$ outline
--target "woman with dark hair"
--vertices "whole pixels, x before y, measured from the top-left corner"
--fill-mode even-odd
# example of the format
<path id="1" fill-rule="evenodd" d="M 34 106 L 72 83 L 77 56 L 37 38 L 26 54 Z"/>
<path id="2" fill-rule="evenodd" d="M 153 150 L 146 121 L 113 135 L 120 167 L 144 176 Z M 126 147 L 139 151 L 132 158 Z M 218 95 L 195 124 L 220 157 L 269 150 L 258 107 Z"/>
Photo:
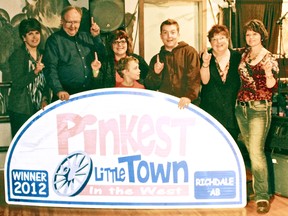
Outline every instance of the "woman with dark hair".
<path id="1" fill-rule="evenodd" d="M 139 62 L 140 76 L 139 83 L 143 84 L 143 80 L 144 80 L 149 70 L 149 67 L 144 58 L 132 52 L 132 44 L 128 34 L 123 30 L 114 30 L 108 38 L 107 44 L 108 54 L 108 58 L 107 65 L 104 65 L 105 69 L 106 67 L 105 73 L 101 74 L 101 70 L 98 79 L 101 79 L 102 84 L 104 88 L 109 87 L 115 87 L 117 83 L 121 83 L 124 79 L 117 73 L 116 68 L 117 64 L 120 59 L 125 57 L 128 56 L 132 56 L 136 58 Z"/>
<path id="2" fill-rule="evenodd" d="M 238 70 L 241 80 L 241 86 L 238 93 L 235 111 L 236 116 L 243 140 L 248 151 L 251 162 L 251 169 L 253 177 L 253 183 L 255 195 L 255 200 L 257 204 L 257 213 L 267 213 L 270 208 L 270 199 L 271 195 L 269 193 L 267 159 L 266 158 L 264 149 L 267 135 L 271 124 L 271 114 L 272 98 L 273 92 L 277 90 L 277 74 L 279 70 L 277 61 L 273 55 L 264 46 L 265 42 L 268 38 L 268 34 L 263 23 L 260 21 L 255 19 L 245 23 L 243 30 L 244 36 L 247 46 L 243 54 Z"/>
<path id="3" fill-rule="evenodd" d="M 210 114 L 222 124 L 236 141 L 239 134 L 239 130 L 235 116 L 235 106 L 237 94 L 240 86 L 240 80 L 238 72 L 238 68 L 241 57 L 240 53 L 229 48 L 229 44 L 230 34 L 226 26 L 216 24 L 208 31 L 208 38 L 212 47 L 209 51 L 205 51 L 201 56 L 201 67 L 200 71 L 202 86 L 200 95 L 201 97 L 200 107 Z"/>
<path id="4" fill-rule="evenodd" d="M 28 19 L 22 20 L 19 26 L 19 34 L 23 44 L 21 47 L 13 52 L 9 59 L 9 64 L 12 80 L 12 85 L 9 100 L 8 107 L 12 132 L 12 136 L 14 136 L 22 125 L 35 113 L 40 109 L 45 107 L 48 103 L 49 99 L 49 92 L 42 70 L 45 66 L 42 62 L 42 51 L 37 48 L 40 43 L 41 37 L 41 24 L 34 18 L 30 18 Z"/>

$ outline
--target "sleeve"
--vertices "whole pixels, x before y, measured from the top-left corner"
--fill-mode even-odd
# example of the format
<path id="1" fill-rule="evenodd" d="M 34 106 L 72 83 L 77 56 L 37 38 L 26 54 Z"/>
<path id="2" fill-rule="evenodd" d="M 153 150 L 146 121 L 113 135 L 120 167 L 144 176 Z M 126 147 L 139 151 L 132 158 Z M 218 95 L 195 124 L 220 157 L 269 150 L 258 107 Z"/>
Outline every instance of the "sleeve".
<path id="1" fill-rule="evenodd" d="M 109 58 L 108 56 L 103 60 L 101 62 L 101 67 L 98 75 L 97 78 L 93 78 L 93 84 L 95 89 L 102 88 L 106 88 L 115 87 L 116 82 L 115 77 L 115 72 L 116 74 L 114 67 L 114 58 L 110 56 Z"/>
<path id="2" fill-rule="evenodd" d="M 95 52 L 96 50 L 98 58 L 100 61 L 104 61 L 107 57 L 108 56 L 106 48 L 102 40 L 100 35 L 97 36 L 93 38 L 93 42 L 95 47 Z"/>
<path id="3" fill-rule="evenodd" d="M 197 99 L 199 94 L 200 88 L 200 64 L 200 59 L 199 55 L 195 49 L 193 47 L 190 51 L 189 49 L 186 59 L 187 58 L 186 60 L 188 64 L 187 75 L 187 87 L 184 96 L 190 98 L 192 102 L 193 101 Z"/>
<path id="4" fill-rule="evenodd" d="M 34 72 L 29 73 L 28 57 L 26 56 L 25 51 L 26 50 L 18 50 L 14 52 L 9 59 L 9 66 L 11 73 L 11 77 L 13 85 L 13 88 L 20 90 L 24 88 L 26 88 L 27 85 L 33 82 L 36 76 Z"/>
<path id="5" fill-rule="evenodd" d="M 272 64 L 272 72 L 275 77 L 276 79 L 277 77 L 278 72 L 279 74 L 279 69 L 278 60 L 277 62 L 275 55 L 274 57 L 272 53 L 271 52 L 270 56 Z"/>
<path id="6" fill-rule="evenodd" d="M 43 102 L 43 99 L 46 99 L 48 103 L 50 103 L 52 98 L 50 97 L 52 96 L 50 90 L 50 89 L 47 83 L 45 76 L 44 75 L 45 81 L 45 83 L 43 91 L 42 98 L 41 98 Z M 44 54 L 44 50 L 40 50 L 40 54 L 42 55 Z M 42 72 L 44 76 L 43 69 L 42 71 Z"/>
<path id="7" fill-rule="evenodd" d="M 276 57 L 271 53 L 270 52 L 268 56 L 271 60 L 272 66 L 272 72 L 274 77 L 276 81 L 275 85 L 272 88 L 274 93 L 275 92 L 276 92 L 279 86 L 277 85 L 279 85 L 278 80 L 279 67 L 278 62 L 276 59 Z"/>
<path id="8" fill-rule="evenodd" d="M 98 59 L 101 63 L 101 68 L 100 68 L 98 76 L 95 78 L 93 78 L 93 88 L 95 89 L 109 87 L 114 87 L 115 85 L 115 76 L 113 76 L 113 71 L 115 74 L 114 68 L 114 64 L 109 61 L 112 57 L 108 55 L 107 49 L 106 48 L 100 36 L 97 36 L 93 38 L 94 47 L 96 52 L 97 52 Z"/>
<path id="9" fill-rule="evenodd" d="M 59 53 L 57 41 L 55 37 L 51 37 L 47 39 L 43 58 L 43 62 L 45 66 L 44 71 L 44 75 L 47 82 L 47 83 L 54 93 L 56 94 L 60 91 L 64 91 L 61 83 L 59 79 L 58 72 Z"/>

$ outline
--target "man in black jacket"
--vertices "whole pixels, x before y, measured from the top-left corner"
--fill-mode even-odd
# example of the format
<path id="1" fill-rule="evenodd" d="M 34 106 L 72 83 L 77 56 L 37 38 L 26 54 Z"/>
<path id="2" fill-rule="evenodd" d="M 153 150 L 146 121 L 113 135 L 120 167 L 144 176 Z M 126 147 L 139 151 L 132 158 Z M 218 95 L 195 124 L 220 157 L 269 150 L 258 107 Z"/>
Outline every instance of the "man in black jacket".
<path id="1" fill-rule="evenodd" d="M 105 47 L 101 40 L 99 27 L 92 19 L 91 24 L 90 33 L 86 32 L 79 32 L 79 29 L 82 16 L 82 9 L 74 6 L 68 6 L 61 12 L 61 20 L 62 28 L 58 31 L 54 33 L 47 39 L 43 61 L 45 65 L 44 73 L 49 86 L 53 92 L 53 101 L 58 99 L 63 100 L 68 100 L 71 94 L 82 92 L 93 88 L 93 77 L 91 65 L 93 61 L 95 65 L 95 56 L 98 56 L 99 62 L 99 67 L 101 67 L 101 62 L 105 57 L 106 54 Z"/>

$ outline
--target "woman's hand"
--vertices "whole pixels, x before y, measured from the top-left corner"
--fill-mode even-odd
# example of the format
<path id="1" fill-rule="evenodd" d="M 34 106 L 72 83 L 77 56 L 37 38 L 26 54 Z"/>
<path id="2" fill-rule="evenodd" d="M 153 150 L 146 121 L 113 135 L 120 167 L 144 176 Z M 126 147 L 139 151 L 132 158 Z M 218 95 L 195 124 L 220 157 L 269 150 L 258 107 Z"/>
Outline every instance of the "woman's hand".
<path id="1" fill-rule="evenodd" d="M 272 72 L 272 65 L 273 67 L 272 63 L 268 57 L 265 62 L 262 63 L 262 67 L 265 72 L 266 76 L 269 75 L 273 75 Z"/>
<path id="2" fill-rule="evenodd" d="M 266 85 L 268 88 L 272 88 L 276 83 L 276 79 L 275 79 L 272 71 L 273 65 L 273 64 L 269 58 L 267 59 L 262 63 L 262 67 L 265 72 L 266 80 Z"/>
<path id="3" fill-rule="evenodd" d="M 34 70 L 35 75 L 38 75 L 43 69 L 45 67 L 43 63 L 42 62 L 42 56 L 43 58 L 42 54 L 36 64 L 36 66 Z"/>
<path id="4" fill-rule="evenodd" d="M 202 62 L 203 62 L 200 70 L 200 74 L 202 83 L 205 85 L 209 82 L 210 78 L 210 69 L 209 67 L 212 54 L 207 52 L 209 51 L 207 49 L 206 47 L 202 55 Z"/>
<path id="5" fill-rule="evenodd" d="M 203 53 L 202 58 L 203 64 L 201 65 L 205 68 L 207 68 L 210 64 L 210 62 L 212 54 L 210 53 L 208 53 L 207 47 Z"/>

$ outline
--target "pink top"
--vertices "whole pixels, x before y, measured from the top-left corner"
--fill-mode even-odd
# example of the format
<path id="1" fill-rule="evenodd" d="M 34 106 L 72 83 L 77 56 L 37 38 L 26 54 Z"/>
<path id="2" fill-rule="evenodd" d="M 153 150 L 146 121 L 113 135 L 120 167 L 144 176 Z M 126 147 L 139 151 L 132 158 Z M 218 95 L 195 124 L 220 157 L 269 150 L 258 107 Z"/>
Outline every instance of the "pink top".
<path id="1" fill-rule="evenodd" d="M 124 79 L 120 76 L 118 72 L 116 72 L 116 86 L 118 82 L 118 84 L 122 82 L 123 82 Z"/>

